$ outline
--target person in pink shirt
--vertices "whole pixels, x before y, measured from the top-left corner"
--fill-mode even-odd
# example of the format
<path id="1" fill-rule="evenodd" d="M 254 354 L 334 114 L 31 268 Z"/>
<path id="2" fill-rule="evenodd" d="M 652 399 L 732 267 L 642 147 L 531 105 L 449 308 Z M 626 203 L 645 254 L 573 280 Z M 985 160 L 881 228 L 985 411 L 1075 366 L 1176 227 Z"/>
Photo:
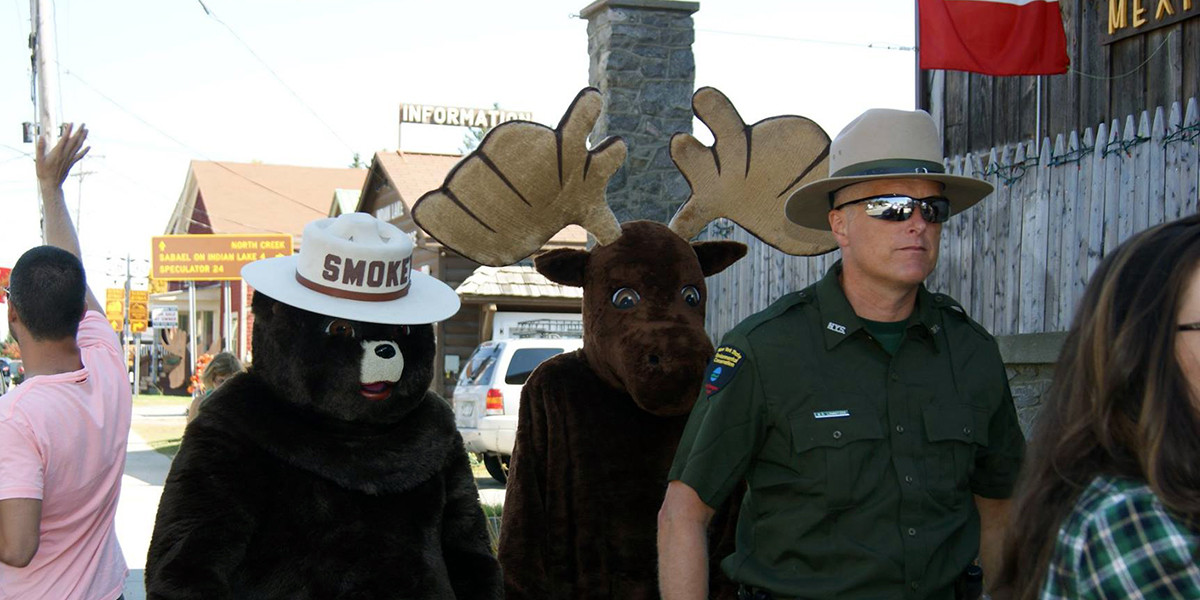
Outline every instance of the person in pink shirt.
<path id="1" fill-rule="evenodd" d="M 37 149 L 37 173 L 42 191 L 47 245 L 28 250 L 14 266 L 7 290 L 9 327 L 20 348 L 28 376 L 21 385 L 0 397 L 0 599 L 109 600 L 122 597 L 123 584 L 128 572 L 114 526 L 131 418 L 132 401 L 124 357 L 116 335 L 103 315 L 103 309 L 87 287 L 76 234 L 67 212 L 61 187 L 71 167 L 85 154 L 86 128 L 74 132 L 69 124 L 63 137 L 47 155 L 44 138 Z"/>

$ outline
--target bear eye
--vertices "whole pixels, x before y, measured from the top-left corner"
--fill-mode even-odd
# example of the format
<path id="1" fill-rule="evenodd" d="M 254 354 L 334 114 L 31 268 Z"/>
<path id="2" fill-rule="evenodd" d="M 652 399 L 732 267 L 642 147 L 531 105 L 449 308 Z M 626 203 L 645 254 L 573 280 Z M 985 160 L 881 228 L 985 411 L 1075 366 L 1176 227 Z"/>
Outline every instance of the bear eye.
<path id="1" fill-rule="evenodd" d="M 332 336 L 355 337 L 356 332 L 352 323 L 348 321 L 339 319 L 335 319 L 327 325 L 325 333 Z"/>
<path id="2" fill-rule="evenodd" d="M 620 288 L 613 294 L 611 302 L 617 308 L 623 310 L 630 309 L 637 305 L 640 301 L 640 296 L 637 291 L 631 288 Z"/>
<path id="3" fill-rule="evenodd" d="M 681 293 L 685 301 L 689 306 L 696 307 L 701 304 L 701 295 L 698 289 L 694 286 L 689 285 L 682 288 Z"/>

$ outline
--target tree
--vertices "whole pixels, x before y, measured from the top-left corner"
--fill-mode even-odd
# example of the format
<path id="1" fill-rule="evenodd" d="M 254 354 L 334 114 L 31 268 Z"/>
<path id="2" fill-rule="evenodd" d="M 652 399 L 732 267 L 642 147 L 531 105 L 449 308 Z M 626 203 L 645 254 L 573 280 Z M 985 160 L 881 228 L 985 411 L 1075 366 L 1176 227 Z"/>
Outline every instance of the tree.
<path id="1" fill-rule="evenodd" d="M 464 155 L 474 150 L 480 144 L 490 128 L 482 127 L 468 127 L 468 132 L 464 135 L 462 145 L 459 150 Z M 499 103 L 493 103 L 493 109 L 500 110 Z"/>
<path id="2" fill-rule="evenodd" d="M 21 359 L 20 349 L 10 332 L 7 338 L 3 343 L 0 343 L 0 356 L 16 360 Z"/>

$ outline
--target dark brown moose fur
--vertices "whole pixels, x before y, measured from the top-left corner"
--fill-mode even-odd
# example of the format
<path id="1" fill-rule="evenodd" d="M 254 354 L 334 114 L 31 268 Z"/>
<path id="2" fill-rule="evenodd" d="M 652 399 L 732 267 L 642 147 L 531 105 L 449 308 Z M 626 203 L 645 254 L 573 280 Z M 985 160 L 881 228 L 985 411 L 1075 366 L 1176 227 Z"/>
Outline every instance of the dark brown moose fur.
<path id="1" fill-rule="evenodd" d="M 448 403 L 428 390 L 433 373 L 434 336 L 431 326 L 394 326 L 355 322 L 356 338 L 325 335 L 329 318 L 283 304 L 257 292 L 253 302 L 255 362 L 248 373 L 236 376 L 216 391 L 187 430 L 162 494 L 146 565 L 146 591 L 149 599 L 290 599 L 379 599 L 494 600 L 502 597 L 502 584 L 468 461 Z M 405 359 L 405 371 L 389 398 L 366 402 L 360 395 L 361 339 L 394 341 Z"/>
<path id="2" fill-rule="evenodd" d="M 663 225 L 646 221 L 624 223 L 618 241 L 586 251 L 565 249 L 551 251 L 536 258 L 536 269 L 554 282 L 583 287 L 584 349 L 555 357 L 542 364 L 522 388 L 517 436 L 508 483 L 500 551 L 508 599 L 609 599 L 638 600 L 659 598 L 657 583 L 656 517 L 665 493 L 667 474 L 690 410 L 699 393 L 703 372 L 714 350 L 704 330 L 705 277 L 719 272 L 746 254 L 746 246 L 735 242 L 687 242 Z M 730 507 L 724 507 L 714 521 L 714 556 L 722 556 L 719 547 L 732 549 Z M 630 309 L 617 309 L 611 299 L 622 287 L 636 290 L 642 300 Z M 733 597 L 735 590 L 712 561 L 714 597 Z M 689 285 L 701 292 L 698 305 L 688 304 L 681 289 Z"/>

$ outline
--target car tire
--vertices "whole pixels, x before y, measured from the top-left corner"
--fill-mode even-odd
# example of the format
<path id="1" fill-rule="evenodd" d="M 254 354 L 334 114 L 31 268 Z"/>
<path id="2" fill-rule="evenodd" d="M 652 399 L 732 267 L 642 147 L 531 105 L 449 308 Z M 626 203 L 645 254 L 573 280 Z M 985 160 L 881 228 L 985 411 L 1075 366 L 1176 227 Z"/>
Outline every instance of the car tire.
<path id="1" fill-rule="evenodd" d="M 501 484 L 506 484 L 509 467 L 510 457 L 493 454 L 486 454 L 484 457 L 484 464 L 487 471 L 493 479 Z"/>

